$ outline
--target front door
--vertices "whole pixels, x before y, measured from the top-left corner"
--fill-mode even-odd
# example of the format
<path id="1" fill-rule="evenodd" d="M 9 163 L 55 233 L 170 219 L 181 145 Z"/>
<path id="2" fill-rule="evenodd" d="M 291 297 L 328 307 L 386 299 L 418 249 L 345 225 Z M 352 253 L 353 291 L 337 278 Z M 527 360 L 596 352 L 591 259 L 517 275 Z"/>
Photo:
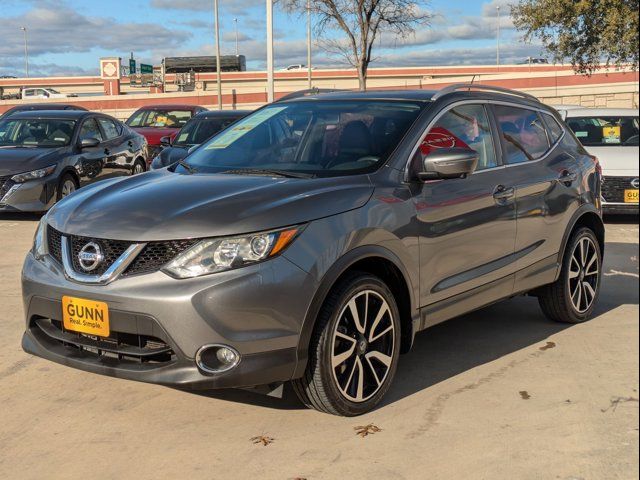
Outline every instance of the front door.
<path id="1" fill-rule="evenodd" d="M 496 134 L 486 106 L 482 104 L 462 104 L 449 109 L 439 117 L 422 142 L 418 154 L 421 160 L 439 148 L 461 147 L 476 150 L 480 158 L 476 172 L 466 178 L 430 181 L 413 185 L 414 200 L 420 235 L 420 285 L 422 306 L 427 306 L 496 282 L 502 284 L 489 295 L 508 296 L 513 288 L 514 259 L 516 230 L 515 197 L 508 170 L 501 165 L 501 155 L 496 146 Z"/>

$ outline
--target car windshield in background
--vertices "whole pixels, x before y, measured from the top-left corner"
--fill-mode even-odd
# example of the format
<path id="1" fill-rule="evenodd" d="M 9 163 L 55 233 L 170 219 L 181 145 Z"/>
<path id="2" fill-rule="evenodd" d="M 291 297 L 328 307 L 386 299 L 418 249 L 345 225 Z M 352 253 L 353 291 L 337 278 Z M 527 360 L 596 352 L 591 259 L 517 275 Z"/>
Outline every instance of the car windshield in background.
<path id="1" fill-rule="evenodd" d="M 629 116 L 625 117 L 616 116 L 614 117 L 577 117 L 567 119 L 567 123 L 584 146 L 639 146 L 639 122 L 638 117 L 633 117 Z"/>
<path id="2" fill-rule="evenodd" d="M 130 127 L 137 128 L 183 128 L 192 116 L 192 112 L 183 110 L 143 110 L 136 113 L 127 123 Z"/>
<path id="3" fill-rule="evenodd" d="M 70 120 L 48 119 L 13 119 L 9 118 L 4 120 L 0 121 L 0 147 L 31 147 L 52 148 L 65 146 L 70 143 L 73 133 L 75 125 L 75 121 Z"/>
<path id="4" fill-rule="evenodd" d="M 201 144 L 214 135 L 236 121 L 236 119 L 230 118 L 217 118 L 213 119 L 195 119 L 191 121 L 180 131 L 173 144 L 175 146 L 192 146 Z"/>
<path id="5" fill-rule="evenodd" d="M 305 101 L 270 105 L 247 117 L 213 138 L 202 147 L 188 157 L 188 162 L 194 171 L 215 173 L 228 172 L 236 173 L 266 171 L 287 172 L 321 176 L 333 176 L 372 172 L 384 163 L 424 108 L 424 104 L 398 101 Z M 182 165 L 178 169 L 187 170 Z"/>

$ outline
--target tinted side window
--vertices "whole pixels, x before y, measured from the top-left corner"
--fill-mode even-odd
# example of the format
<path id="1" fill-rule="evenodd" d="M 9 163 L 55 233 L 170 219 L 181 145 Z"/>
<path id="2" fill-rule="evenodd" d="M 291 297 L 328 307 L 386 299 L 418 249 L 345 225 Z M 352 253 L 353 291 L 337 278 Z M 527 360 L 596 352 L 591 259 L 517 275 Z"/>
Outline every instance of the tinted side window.
<path id="1" fill-rule="evenodd" d="M 563 129 L 558 122 L 553 116 L 548 114 L 544 114 L 544 118 L 551 143 L 554 144 L 560 139 L 563 133 Z"/>
<path id="2" fill-rule="evenodd" d="M 550 146 L 543 122 L 538 113 L 532 110 L 498 105 L 495 108 L 497 119 L 500 126 L 502 139 L 506 149 L 506 163 L 513 164 L 535 160 L 541 157 L 548 151 Z"/>
<path id="3" fill-rule="evenodd" d="M 487 113 L 483 105 L 462 105 L 453 108 L 444 114 L 431 129 L 420 146 L 421 152 L 425 156 L 440 148 L 450 148 L 454 147 L 469 148 L 476 151 L 480 155 L 477 170 L 481 170 L 498 166 L 492 134 Z"/>
<path id="4" fill-rule="evenodd" d="M 95 119 L 92 118 L 85 121 L 82 126 L 80 132 L 80 138 L 79 136 L 80 141 L 91 138 L 95 138 L 102 142 L 103 138 L 97 123 Z"/>
<path id="5" fill-rule="evenodd" d="M 116 125 L 109 119 L 100 117 L 98 120 L 106 136 L 106 139 L 109 140 L 118 137 L 120 134 L 118 129 Z"/>

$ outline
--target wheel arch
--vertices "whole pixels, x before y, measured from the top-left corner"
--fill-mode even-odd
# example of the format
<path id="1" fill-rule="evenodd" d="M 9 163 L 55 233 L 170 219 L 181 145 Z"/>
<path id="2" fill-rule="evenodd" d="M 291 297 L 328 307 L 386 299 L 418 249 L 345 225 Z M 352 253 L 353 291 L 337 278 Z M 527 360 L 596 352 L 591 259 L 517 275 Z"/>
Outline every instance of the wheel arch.
<path id="1" fill-rule="evenodd" d="M 374 275 L 380 278 L 388 285 L 395 297 L 400 314 L 401 332 L 401 353 L 405 353 L 410 350 L 420 319 L 412 283 L 408 272 L 398 257 L 391 251 L 383 247 L 371 245 L 358 247 L 350 251 L 336 261 L 323 277 L 308 309 L 303 323 L 298 346 L 298 361 L 293 378 L 300 378 L 306 369 L 310 341 L 315 327 L 316 319 L 325 300 L 335 285 L 346 275 L 354 271 L 360 271 Z"/>

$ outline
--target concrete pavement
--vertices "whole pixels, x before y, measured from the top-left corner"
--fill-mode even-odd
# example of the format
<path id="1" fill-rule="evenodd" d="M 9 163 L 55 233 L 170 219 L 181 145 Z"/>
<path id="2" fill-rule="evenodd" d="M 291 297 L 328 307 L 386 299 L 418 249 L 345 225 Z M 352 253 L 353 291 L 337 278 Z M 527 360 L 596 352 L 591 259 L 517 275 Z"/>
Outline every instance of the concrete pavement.
<path id="1" fill-rule="evenodd" d="M 576 327 L 546 321 L 533 298 L 520 297 L 446 323 L 419 335 L 413 351 L 402 358 L 395 381 L 382 407 L 359 419 L 338 418 L 303 409 L 289 390 L 282 401 L 236 390 L 201 395 L 89 374 L 29 356 L 21 351 L 20 339 L 24 326 L 19 280 L 22 258 L 31 245 L 37 217 L 0 215 L 0 479 L 66 479 L 70 478 L 137 479 L 345 479 L 638 479 L 638 218 L 616 219 L 609 223 L 603 289 L 596 318 Z M 357 436 L 354 427 L 372 423 L 382 430 L 365 437 Z M 268 446 L 250 441 L 258 435 L 274 439 Z"/>

